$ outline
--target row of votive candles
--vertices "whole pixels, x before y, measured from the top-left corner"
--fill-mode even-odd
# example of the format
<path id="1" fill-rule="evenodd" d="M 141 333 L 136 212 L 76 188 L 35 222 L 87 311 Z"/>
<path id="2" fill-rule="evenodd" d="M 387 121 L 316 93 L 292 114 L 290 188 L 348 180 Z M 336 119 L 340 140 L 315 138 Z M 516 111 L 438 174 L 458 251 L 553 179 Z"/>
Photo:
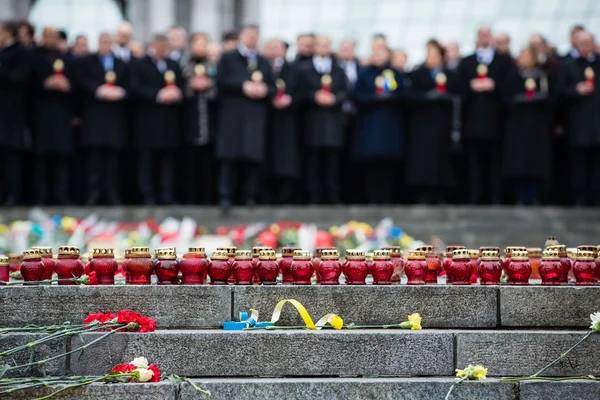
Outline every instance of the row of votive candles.
<path id="1" fill-rule="evenodd" d="M 482 247 L 478 250 L 470 250 L 462 246 L 447 246 L 444 258 L 435 254 L 433 246 L 423 246 L 409 252 L 406 262 L 399 246 L 391 246 L 377 250 L 370 254 L 354 249 L 347 250 L 342 262 L 338 250 L 332 247 L 318 248 L 313 258 L 312 253 L 296 247 L 283 247 L 280 258 L 271 247 L 254 247 L 250 250 L 237 250 L 234 246 L 217 248 L 207 259 L 205 249 L 200 247 L 190 248 L 179 260 L 174 247 L 157 248 L 153 259 L 149 247 L 135 247 L 127 249 L 121 266 L 128 284 L 151 284 L 151 274 L 156 274 L 158 284 L 204 284 L 209 276 L 211 285 L 228 284 L 249 285 L 253 284 L 276 285 L 280 276 L 282 284 L 311 285 L 313 276 L 320 285 L 338 285 L 342 275 L 346 284 L 363 286 L 370 275 L 374 285 L 386 285 L 400 282 L 401 275 L 406 273 L 408 285 L 435 284 L 441 272 L 445 271 L 447 284 L 469 285 L 478 281 L 484 285 L 498 285 L 503 274 L 508 284 L 527 285 L 531 277 L 540 278 L 542 285 L 557 285 L 568 282 L 571 271 L 578 285 L 593 285 L 600 274 L 600 262 L 598 258 L 598 246 L 584 245 L 572 250 L 563 245 L 553 245 L 545 248 L 506 247 L 503 259 L 498 247 Z M 55 260 L 51 247 L 38 247 L 24 251 L 22 261 L 0 255 L 0 281 L 9 281 L 9 272 L 19 267 L 24 281 L 49 281 L 56 272 L 60 285 L 77 284 L 73 279 L 94 271 L 100 284 L 113 284 L 119 266 L 112 248 L 96 248 L 91 251 L 87 265 L 81 260 L 79 248 L 72 246 L 60 246 Z"/>

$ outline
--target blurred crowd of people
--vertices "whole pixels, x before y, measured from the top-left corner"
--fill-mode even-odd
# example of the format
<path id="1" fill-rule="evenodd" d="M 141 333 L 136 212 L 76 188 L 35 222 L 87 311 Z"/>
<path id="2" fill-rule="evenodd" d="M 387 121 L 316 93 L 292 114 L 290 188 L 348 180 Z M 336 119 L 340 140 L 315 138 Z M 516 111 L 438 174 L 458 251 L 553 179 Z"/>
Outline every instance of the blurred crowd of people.
<path id="1" fill-rule="evenodd" d="M 408 68 L 406 52 L 389 47 L 384 34 L 373 36 L 370 56 L 358 59 L 353 39 L 342 40 L 334 50 L 330 37 L 305 33 L 297 36 L 295 59 L 288 59 L 288 43 L 277 38 L 260 43 L 258 26 L 247 26 L 216 41 L 203 33 L 189 34 L 177 25 L 145 45 L 133 39 L 131 24 L 125 22 L 115 31 L 100 34 L 96 53 L 90 54 L 87 37 L 80 35 L 69 41 L 65 32 L 47 26 L 36 39 L 34 27 L 25 21 L 7 21 L 0 25 L 0 143 L 3 153 L 1 199 L 6 206 L 37 204 L 219 204 L 226 213 L 232 204 L 387 204 L 406 203 L 533 204 L 598 205 L 600 201 L 600 94 L 595 89 L 600 80 L 600 58 L 593 36 L 581 25 L 571 30 L 572 50 L 560 56 L 541 34 L 532 35 L 527 46 L 513 56 L 508 34 L 494 35 L 489 27 L 478 28 L 475 52 L 462 58 L 458 44 L 428 40 L 425 61 Z"/>

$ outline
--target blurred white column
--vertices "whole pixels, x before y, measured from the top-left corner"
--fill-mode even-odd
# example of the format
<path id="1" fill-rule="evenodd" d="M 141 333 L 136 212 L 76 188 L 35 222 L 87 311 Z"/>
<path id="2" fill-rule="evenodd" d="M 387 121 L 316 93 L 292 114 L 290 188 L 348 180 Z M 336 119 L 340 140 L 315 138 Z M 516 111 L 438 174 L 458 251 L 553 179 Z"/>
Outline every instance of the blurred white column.
<path id="1" fill-rule="evenodd" d="M 0 19 L 8 19 L 16 17 L 16 8 L 15 1 L 13 0 L 0 0 Z"/>
<path id="2" fill-rule="evenodd" d="M 151 35 L 157 33 L 164 33 L 170 26 L 174 25 L 176 21 L 175 16 L 175 0 L 150 0 L 146 2 L 150 12 L 149 17 Z"/>
<path id="3" fill-rule="evenodd" d="M 204 32 L 210 35 L 211 40 L 220 40 L 221 34 L 225 31 L 230 30 L 235 28 L 235 1 L 231 0 L 191 0 L 191 20 L 190 22 L 191 32 Z"/>

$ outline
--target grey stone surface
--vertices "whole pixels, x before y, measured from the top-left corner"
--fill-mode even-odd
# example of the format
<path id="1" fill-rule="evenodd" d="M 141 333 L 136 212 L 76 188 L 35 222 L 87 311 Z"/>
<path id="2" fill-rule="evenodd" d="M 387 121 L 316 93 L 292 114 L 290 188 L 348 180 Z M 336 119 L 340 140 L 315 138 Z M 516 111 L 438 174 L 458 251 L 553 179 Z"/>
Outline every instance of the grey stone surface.
<path id="1" fill-rule="evenodd" d="M 304 305 L 315 321 L 327 313 L 335 313 L 342 317 L 347 325 L 352 322 L 359 325 L 399 323 L 406 320 L 408 315 L 416 312 L 420 313 L 423 319 L 422 325 L 426 328 L 478 328 L 495 327 L 497 323 L 497 288 L 481 286 L 464 287 L 435 285 L 419 286 L 394 285 L 390 286 L 321 286 L 317 285 L 307 286 L 285 286 L 234 286 L 234 315 L 252 308 L 259 310 L 261 320 L 269 321 L 275 305 L 282 299 L 296 299 Z M 301 325 L 301 318 L 292 305 L 287 304 L 282 315 L 280 325 Z"/>
<path id="2" fill-rule="evenodd" d="M 505 327 L 590 327 L 590 313 L 600 311 L 600 287 L 583 287 L 571 286 L 549 287 L 539 286 L 519 287 L 501 286 L 500 291 L 500 313 L 501 325 Z"/>
<path id="3" fill-rule="evenodd" d="M 525 381 L 520 383 L 521 400 L 595 400 L 600 399 L 600 383 L 591 381 L 564 381 L 560 382 L 538 381 Z"/>
<path id="4" fill-rule="evenodd" d="M 69 389 L 53 397 L 53 399 L 72 400 L 122 400 L 126 399 L 139 400 L 178 400 L 178 385 L 171 384 L 166 382 L 150 383 L 102 384 L 100 383 L 79 388 Z M 14 400 L 27 400 L 48 395 L 54 391 L 63 388 L 63 385 L 57 385 L 52 387 L 38 388 L 19 392 L 15 392 L 9 396 L 3 398 Z"/>
<path id="5" fill-rule="evenodd" d="M 195 377 L 210 376 L 299 376 L 382 375 L 406 375 L 411 374 L 424 376 L 449 375 L 454 374 L 453 353 L 453 336 L 451 332 L 432 331 L 382 330 L 363 330 L 335 332 L 331 330 L 317 331 L 289 330 L 285 331 L 204 331 L 160 331 L 145 334 L 127 333 L 114 335 L 86 351 L 81 357 L 75 356 L 71 358 L 72 373 L 97 376 L 116 364 L 129 361 L 142 355 L 166 372 Z M 97 334 L 85 334 L 84 340 L 91 340 Z M 79 339 L 73 338 L 74 347 Z"/>
<path id="6" fill-rule="evenodd" d="M 21 333 L 12 333 L 0 335 L 0 352 L 4 352 L 18 346 L 24 345 L 41 338 L 47 335 L 42 334 Z M 54 341 L 50 341 L 36 346 L 35 351 L 34 361 L 40 361 L 60 354 L 64 354 L 67 350 L 67 339 L 59 339 Z M 18 365 L 22 365 L 30 362 L 30 350 L 24 350 L 0 359 L 0 370 L 6 364 L 13 366 Z M 46 363 L 45 368 L 46 374 L 59 376 L 65 374 L 65 369 L 66 357 Z M 7 373 L 7 377 L 22 376 L 41 376 L 41 369 L 36 366 L 32 366 L 25 369 L 11 371 Z"/>
<path id="7" fill-rule="evenodd" d="M 525 376 L 533 374 L 558 357 L 585 335 L 588 331 L 472 331 L 474 332 L 462 331 L 456 333 L 456 364 L 458 369 L 470 364 L 481 364 L 488 368 L 489 376 Z M 551 376 L 600 375 L 600 366 L 597 355 L 600 351 L 600 335 L 592 335 L 588 340 L 572 351 L 562 363 L 558 363 L 543 373 L 544 376 Z"/>
<path id="8" fill-rule="evenodd" d="M 156 320 L 158 329 L 173 328 L 220 328 L 224 320 L 231 320 L 231 288 L 226 286 L 221 287 L 204 285 L 181 285 L 176 287 L 155 285 L 99 286 L 63 286 L 54 285 L 30 287 L 20 286 L 0 287 L 0 307 L 3 311 L 0 315 L 0 326 L 9 327 L 17 327 L 29 324 L 59 324 L 65 321 L 80 323 L 89 313 L 104 312 L 116 312 L 123 309 L 129 309 L 148 316 Z M 30 307 L 23 307 L 23 304 L 30 304 Z"/>
<path id="9" fill-rule="evenodd" d="M 449 378 L 303 378 L 296 379 L 282 378 L 280 379 L 202 379 L 195 381 L 204 389 L 210 390 L 211 394 L 210 400 L 242 400 L 253 399 L 276 400 L 284 399 L 305 400 L 323 399 L 332 400 L 402 399 L 419 400 L 442 400 L 455 379 Z M 456 387 L 451 397 L 452 400 L 471 400 L 475 399 L 498 400 L 518 400 L 518 385 L 501 383 L 495 380 L 488 380 L 483 382 L 467 382 Z M 181 385 L 180 400 L 194 400 L 207 399 L 204 395 L 194 390 L 190 385 Z"/>

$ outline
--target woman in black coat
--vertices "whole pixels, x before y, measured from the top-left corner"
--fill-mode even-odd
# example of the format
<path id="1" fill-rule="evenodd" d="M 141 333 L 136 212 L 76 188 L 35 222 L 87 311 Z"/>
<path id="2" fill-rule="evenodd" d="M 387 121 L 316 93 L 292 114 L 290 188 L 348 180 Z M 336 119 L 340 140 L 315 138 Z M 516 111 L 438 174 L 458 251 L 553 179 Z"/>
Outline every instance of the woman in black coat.
<path id="1" fill-rule="evenodd" d="M 404 91 L 403 74 L 389 66 L 390 52 L 385 46 L 376 46 L 373 50 L 371 65 L 359 72 L 353 95 L 355 101 L 358 108 L 357 129 L 355 137 L 353 152 L 354 158 L 364 165 L 366 181 L 367 198 L 371 204 L 390 204 L 392 199 L 393 179 L 395 171 L 395 162 L 401 158 L 403 152 L 404 132 L 403 116 L 399 111 L 399 103 Z"/>
<path id="2" fill-rule="evenodd" d="M 460 89 L 458 78 L 453 72 L 444 66 L 444 50 L 437 41 L 433 40 L 427 44 L 427 57 L 423 66 L 410 73 L 410 86 L 408 90 L 408 104 L 410 111 L 410 117 L 408 139 L 408 175 L 407 184 L 415 191 L 416 199 L 421 203 L 430 203 L 443 202 L 448 191 L 454 184 L 455 179 L 451 161 L 451 135 L 455 127 L 455 115 L 460 105 L 457 100 Z"/>
<path id="3" fill-rule="evenodd" d="M 542 190 L 549 177 L 551 148 L 552 101 L 551 96 L 551 82 L 546 74 L 537 63 L 538 58 L 537 53 L 533 48 L 527 48 L 522 50 L 517 60 L 517 67 L 510 72 L 505 86 L 505 99 L 508 111 L 503 156 L 503 170 L 505 179 L 514 185 L 516 201 L 521 204 L 538 204 L 541 198 Z"/>

